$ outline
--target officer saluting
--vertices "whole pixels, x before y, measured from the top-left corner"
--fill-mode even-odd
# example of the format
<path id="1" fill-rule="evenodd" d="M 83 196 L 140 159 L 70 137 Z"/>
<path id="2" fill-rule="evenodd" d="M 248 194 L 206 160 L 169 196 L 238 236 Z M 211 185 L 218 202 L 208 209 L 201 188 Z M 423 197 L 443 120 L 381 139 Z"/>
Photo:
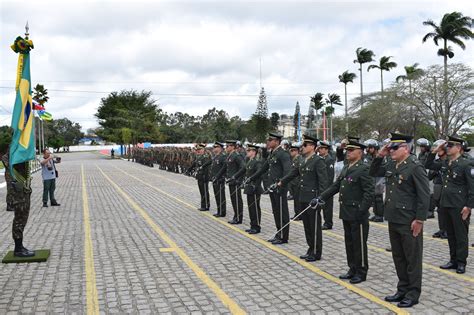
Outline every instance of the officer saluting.
<path id="1" fill-rule="evenodd" d="M 334 177 L 335 173 L 334 166 L 335 161 L 333 157 L 329 153 L 331 146 L 328 141 L 319 141 L 318 151 L 319 155 L 323 158 L 325 163 L 328 176 L 328 186 L 334 182 Z M 331 230 L 333 226 L 333 197 L 326 199 L 324 205 L 322 206 L 323 210 L 324 223 L 322 229 L 325 230 Z"/>
<path id="2" fill-rule="evenodd" d="M 345 148 L 346 150 L 348 163 L 344 167 L 334 184 L 324 191 L 318 199 L 327 200 L 339 192 L 340 213 L 340 217 L 343 221 L 347 262 L 350 269 L 347 273 L 338 277 L 341 279 L 350 279 L 350 283 L 356 284 L 366 280 L 368 268 L 367 241 L 369 228 L 368 215 L 368 211 L 372 203 L 374 194 L 374 179 L 369 174 L 369 166 L 362 161 L 364 145 L 354 141 L 349 141 Z M 317 200 L 311 202 L 316 205 Z"/>
<path id="3" fill-rule="evenodd" d="M 277 184 L 282 187 L 293 179 L 299 176 L 300 180 L 300 197 L 299 195 L 300 208 L 307 210 L 302 215 L 306 239 L 308 246 L 306 254 L 301 256 L 300 258 L 310 261 L 320 260 L 322 252 L 322 240 L 321 217 L 320 209 L 313 208 L 307 209 L 311 200 L 319 195 L 327 186 L 328 181 L 327 174 L 326 165 L 323 158 L 317 155 L 315 151 L 317 145 L 318 139 L 304 135 L 302 153 L 304 158 L 299 167 L 294 169 Z"/>
<path id="4" fill-rule="evenodd" d="M 233 219 L 228 222 L 231 224 L 241 224 L 243 219 L 243 205 L 242 196 L 240 188 L 240 182 L 242 178 L 245 173 L 245 164 L 244 159 L 241 154 L 237 152 L 236 148 L 237 144 L 237 140 L 226 140 L 226 150 L 227 154 L 226 163 L 226 169 L 227 173 L 226 176 L 229 187 L 230 195 L 232 206 L 234 210 L 234 215 Z"/>
<path id="5" fill-rule="evenodd" d="M 427 158 L 426 167 L 433 170 L 441 170 L 444 166 L 445 170 L 442 174 L 444 185 L 441 194 L 440 206 L 446 217 L 446 227 L 448 238 L 450 254 L 450 261 L 446 264 L 439 267 L 443 269 L 456 269 L 456 273 L 464 274 L 468 253 L 468 229 L 471 210 L 474 206 L 474 168 L 469 160 L 462 156 L 463 140 L 449 135 L 447 144 L 440 144 L 432 151 Z M 434 161 L 434 158 L 437 152 L 441 150 L 443 145 L 446 145 L 448 158 L 449 159 Z"/>
<path id="6" fill-rule="evenodd" d="M 411 136 L 392 133 L 390 137 L 390 143 L 385 145 L 381 150 L 370 166 L 370 175 L 375 177 L 386 176 L 385 218 L 388 222 L 389 235 L 394 263 L 399 281 L 397 287 L 397 291 L 394 295 L 385 297 L 387 302 L 398 302 L 398 307 L 411 307 L 418 303 L 421 292 L 422 276 L 422 267 L 423 237 L 422 233 L 423 223 L 426 219 L 429 206 L 430 195 L 428 178 L 424 166 L 420 164 L 416 157 L 411 155 L 412 140 Z M 392 160 L 382 165 L 383 158 L 389 154 Z"/>
<path id="7" fill-rule="evenodd" d="M 270 198 L 275 222 L 277 230 L 281 230 L 273 239 L 269 240 L 275 245 L 288 243 L 289 231 L 289 225 L 286 224 L 289 222 L 289 216 L 287 196 L 287 189 L 283 187 L 276 188 L 276 183 L 282 178 L 289 173 L 291 165 L 290 156 L 288 152 L 284 150 L 280 144 L 283 136 L 276 133 L 269 133 L 266 144 L 269 151 L 267 159 L 260 170 L 249 178 L 251 180 L 267 172 L 268 172 L 268 179 L 274 188 L 270 192 Z M 286 225 L 288 225 L 282 230 L 280 229 Z"/>
<path id="8" fill-rule="evenodd" d="M 215 142 L 213 146 L 213 151 L 214 155 L 211 166 L 210 170 L 210 174 L 213 186 L 214 193 L 217 207 L 217 212 L 213 215 L 216 217 L 226 217 L 226 206 L 225 183 L 226 157 L 223 152 L 224 148 L 224 143 L 219 142 Z"/>
<path id="9" fill-rule="evenodd" d="M 256 234 L 260 233 L 261 227 L 260 228 L 261 216 L 260 199 L 263 191 L 261 181 L 261 177 L 257 176 L 251 181 L 247 179 L 244 182 L 244 192 L 247 196 L 247 202 L 249 211 L 250 223 L 250 229 L 245 230 L 250 234 Z M 249 144 L 247 147 L 247 152 L 246 159 L 247 157 L 246 170 L 246 178 L 250 178 L 250 176 L 256 173 L 261 168 L 262 162 L 256 157 L 259 147 L 255 145 Z"/>

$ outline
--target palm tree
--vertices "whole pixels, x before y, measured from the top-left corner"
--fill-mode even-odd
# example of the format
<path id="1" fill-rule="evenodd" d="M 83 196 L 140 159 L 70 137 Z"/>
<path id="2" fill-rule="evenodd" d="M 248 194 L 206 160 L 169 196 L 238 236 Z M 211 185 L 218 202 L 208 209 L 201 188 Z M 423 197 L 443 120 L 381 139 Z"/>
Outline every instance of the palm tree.
<path id="1" fill-rule="evenodd" d="M 408 66 L 404 67 L 406 74 L 397 76 L 396 80 L 397 82 L 401 82 L 408 81 L 409 83 L 409 91 L 411 95 L 412 93 L 412 87 L 411 82 L 418 79 L 419 78 L 424 74 L 424 70 L 420 68 L 418 68 L 419 64 L 415 62 L 415 64 Z"/>
<path id="2" fill-rule="evenodd" d="M 353 83 L 353 81 L 356 77 L 356 73 L 352 73 L 347 70 L 340 75 L 339 76 L 339 82 L 343 83 L 344 84 L 345 92 L 345 125 L 346 133 L 348 133 L 349 129 L 348 124 L 348 120 L 347 122 L 348 116 L 347 97 L 347 85 L 349 82 Z"/>
<path id="3" fill-rule="evenodd" d="M 326 116 L 329 116 L 330 120 L 330 133 L 331 143 L 333 140 L 333 114 L 335 110 L 334 106 L 332 105 L 338 105 L 342 106 L 342 103 L 339 95 L 334 93 L 332 94 L 328 94 L 328 96 L 325 101 L 328 106 L 325 109 Z"/>
<path id="4" fill-rule="evenodd" d="M 324 96 L 324 94 L 318 92 L 312 97 L 311 98 L 311 105 L 309 106 L 315 110 L 316 114 L 317 117 L 318 115 L 318 111 L 323 108 L 325 104 L 323 100 Z M 317 137 L 319 137 L 318 130 L 317 128 Z"/>
<path id="5" fill-rule="evenodd" d="M 411 100 L 410 101 L 413 99 L 412 81 L 419 79 L 424 73 L 424 69 L 418 68 L 419 63 L 415 63 L 415 64 L 407 66 L 404 67 L 406 74 L 397 76 L 396 81 L 399 82 L 403 82 L 408 81 L 409 85 L 409 92 Z M 413 113 L 414 111 L 414 107 L 412 104 L 410 107 L 411 115 L 412 119 L 413 117 L 413 135 L 417 134 L 416 133 L 417 115 Z"/>
<path id="6" fill-rule="evenodd" d="M 436 46 L 441 39 L 443 42 L 443 48 L 441 48 L 437 51 L 438 56 L 443 56 L 444 62 L 444 101 L 447 106 L 448 75 L 447 64 L 448 57 L 453 59 L 454 55 L 451 47 L 447 45 L 449 41 L 461 47 L 464 51 L 466 47 L 462 39 L 468 40 L 474 38 L 474 34 L 471 30 L 473 21 L 471 17 L 467 16 L 463 16 L 463 14 L 459 12 L 454 12 L 450 13 L 446 13 L 443 17 L 440 24 L 438 25 L 433 21 L 431 19 L 423 22 L 424 25 L 433 27 L 434 31 L 426 34 L 422 40 L 423 43 L 432 38 Z"/>
<path id="7" fill-rule="evenodd" d="M 390 71 L 390 69 L 394 68 L 398 65 L 397 64 L 389 59 L 393 57 L 391 56 L 382 56 L 379 61 L 379 65 L 370 65 L 367 70 L 368 72 L 372 69 L 380 69 L 381 75 L 381 96 L 383 99 L 383 91 L 384 93 L 383 86 L 383 71 Z"/>
<path id="8" fill-rule="evenodd" d="M 39 103 L 39 104 L 43 105 L 49 100 L 48 91 L 49 90 L 45 89 L 43 85 L 39 84 L 37 84 L 34 88 L 34 92 L 33 99 Z"/>
<path id="9" fill-rule="evenodd" d="M 372 62 L 375 55 L 373 51 L 360 47 L 356 49 L 356 58 L 358 58 L 354 60 L 354 63 L 359 63 L 360 67 L 359 69 L 360 73 L 360 80 L 361 100 L 361 108 L 363 105 L 363 84 L 362 69 L 362 65 L 365 63 Z"/>

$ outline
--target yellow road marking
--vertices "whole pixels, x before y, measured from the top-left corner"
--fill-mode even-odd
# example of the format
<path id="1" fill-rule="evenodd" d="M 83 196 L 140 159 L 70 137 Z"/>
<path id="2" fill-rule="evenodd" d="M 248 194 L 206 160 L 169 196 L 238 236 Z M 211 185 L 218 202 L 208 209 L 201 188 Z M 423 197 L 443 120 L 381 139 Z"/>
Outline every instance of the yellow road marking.
<path id="1" fill-rule="evenodd" d="M 175 248 L 160 248 L 159 251 L 162 252 L 175 252 Z"/>
<path id="2" fill-rule="evenodd" d="M 114 182 L 106 175 L 100 167 L 96 165 L 96 166 L 102 174 L 110 183 L 122 196 L 143 218 L 154 231 L 167 243 L 169 247 L 173 249 L 188 267 L 197 275 L 199 279 L 209 287 L 229 310 L 233 314 L 246 314 L 246 312 L 215 283 L 198 265 L 194 263 L 186 253 L 159 227 L 143 208 L 142 208 L 126 193 Z"/>
<path id="3" fill-rule="evenodd" d="M 393 305 L 368 292 L 342 280 L 328 273 L 290 253 L 276 246 L 271 244 L 264 240 L 253 235 L 251 235 L 234 226 L 215 217 L 207 212 L 199 212 L 202 214 L 244 236 L 251 239 L 268 248 L 290 259 L 317 274 L 334 283 L 338 284 L 355 293 L 398 314 L 409 314 L 408 312 Z M 190 208 L 194 209 L 195 207 L 187 202 L 164 191 L 118 168 L 118 170 L 157 191 L 185 205 Z"/>
<path id="4" fill-rule="evenodd" d="M 427 263 L 423 263 L 423 266 L 431 270 L 444 274 L 448 276 L 457 278 L 466 281 L 474 283 L 474 278 L 463 274 L 458 274 L 454 272 L 447 270 L 440 269 L 439 267 Z M 392 255 L 384 249 L 373 245 L 367 244 L 368 248 L 375 251 L 382 253 L 385 255 L 392 257 Z M 152 174 L 155 176 L 172 182 L 189 188 L 195 189 L 195 187 L 187 185 L 182 183 L 165 177 L 157 174 Z M 322 232 L 329 235 L 330 235 L 336 238 L 344 240 L 344 237 L 333 232 L 326 230 Z M 381 226 L 387 229 L 387 226 L 379 223 L 370 222 L 371 225 Z M 262 213 L 265 214 L 272 215 L 267 212 L 262 209 Z M 303 225 L 300 221 L 293 221 L 298 224 Z M 132 175 L 120 170 L 130 176 Z M 246 207 L 246 205 L 243 206 Z M 435 240 L 437 239 L 432 239 Z"/>
<path id="5" fill-rule="evenodd" d="M 86 283 L 86 294 L 87 314 L 92 315 L 99 314 L 99 310 L 98 295 L 96 284 L 96 277 L 94 263 L 92 240 L 91 234 L 90 217 L 88 200 L 85 179 L 84 168 L 82 164 L 81 166 L 82 193 L 83 207 L 84 235 L 85 235 L 84 252 L 85 256 L 84 259 L 85 263 Z"/>

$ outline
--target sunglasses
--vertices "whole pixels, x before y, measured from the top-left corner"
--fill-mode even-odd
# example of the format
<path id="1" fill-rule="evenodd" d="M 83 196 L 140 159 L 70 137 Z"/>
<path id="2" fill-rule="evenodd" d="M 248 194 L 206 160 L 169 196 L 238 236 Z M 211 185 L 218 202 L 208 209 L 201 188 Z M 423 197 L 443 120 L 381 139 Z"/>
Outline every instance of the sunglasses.
<path id="1" fill-rule="evenodd" d="M 406 147 L 406 145 L 394 145 L 390 147 L 389 150 L 392 151 L 396 151 L 401 147 Z"/>

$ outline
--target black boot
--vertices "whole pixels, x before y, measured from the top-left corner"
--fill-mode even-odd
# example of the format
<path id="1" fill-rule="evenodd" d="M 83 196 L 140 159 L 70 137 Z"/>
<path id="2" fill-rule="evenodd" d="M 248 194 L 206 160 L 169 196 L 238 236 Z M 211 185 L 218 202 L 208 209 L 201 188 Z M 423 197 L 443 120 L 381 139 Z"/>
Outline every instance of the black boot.
<path id="1" fill-rule="evenodd" d="M 31 251 L 25 248 L 22 243 L 22 239 L 15 239 L 14 242 L 15 240 L 14 256 L 19 257 L 31 257 L 35 256 L 35 252 L 33 251 Z"/>

